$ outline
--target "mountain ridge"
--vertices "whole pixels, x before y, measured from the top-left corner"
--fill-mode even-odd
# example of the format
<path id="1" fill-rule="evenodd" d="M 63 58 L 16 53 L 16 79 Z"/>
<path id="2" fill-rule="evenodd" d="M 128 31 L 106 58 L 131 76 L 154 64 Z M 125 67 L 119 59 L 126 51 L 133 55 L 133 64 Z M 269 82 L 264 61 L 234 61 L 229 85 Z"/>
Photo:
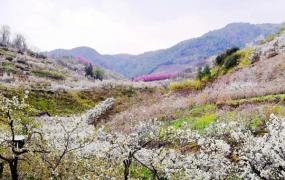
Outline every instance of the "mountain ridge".
<path id="1" fill-rule="evenodd" d="M 81 56 L 90 60 L 97 65 L 118 73 L 130 78 L 145 74 L 156 73 L 156 69 L 161 69 L 160 73 L 163 72 L 162 66 L 166 66 L 166 69 L 175 69 L 174 66 L 179 67 L 176 72 L 180 72 L 188 68 L 193 68 L 197 66 L 197 64 L 203 64 L 206 60 L 206 59 L 223 51 L 228 48 L 235 46 L 242 48 L 246 46 L 249 43 L 255 42 L 258 39 L 266 38 L 268 35 L 276 33 L 280 28 L 285 26 L 285 23 L 275 24 L 266 23 L 262 24 L 238 23 L 232 23 L 227 25 L 223 28 L 210 31 L 199 37 L 194 38 L 182 41 L 168 48 L 145 52 L 137 55 L 127 54 L 117 54 L 111 55 L 98 53 L 96 50 L 86 46 L 82 46 L 70 49 L 58 49 L 48 52 L 48 56 L 54 57 L 67 56 Z M 186 68 L 182 68 L 184 64 Z"/>

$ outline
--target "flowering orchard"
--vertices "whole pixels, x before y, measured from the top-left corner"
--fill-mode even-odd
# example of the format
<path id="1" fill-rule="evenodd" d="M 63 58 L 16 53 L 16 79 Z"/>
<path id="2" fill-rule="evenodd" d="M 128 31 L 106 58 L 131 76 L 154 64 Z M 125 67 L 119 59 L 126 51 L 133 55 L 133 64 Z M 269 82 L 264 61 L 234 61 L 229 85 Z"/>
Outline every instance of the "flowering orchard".
<path id="1" fill-rule="evenodd" d="M 254 130 L 240 122 L 235 121 L 226 123 L 217 121 L 209 126 L 203 133 L 187 129 L 176 129 L 154 119 L 138 124 L 130 134 L 110 132 L 103 128 L 97 129 L 88 124 L 91 111 L 81 118 L 74 118 L 70 117 L 50 119 L 37 123 L 25 117 L 25 102 L 12 97 L 12 100 L 2 97 L 1 106 L 1 123 L 6 125 L 1 127 L 1 134 L 0 141 L 1 145 L 0 152 L 1 177 L 17 179 L 27 178 L 82 179 L 188 179 L 285 179 L 285 119 L 281 119 L 271 115 L 265 126 Z M 14 146 L 20 134 L 27 139 L 23 146 Z M 96 108 L 101 108 L 113 100 L 108 99 Z M 93 109 L 95 113 L 97 118 L 98 112 Z"/>
<path id="2" fill-rule="evenodd" d="M 100 154 L 101 160 L 101 165 L 113 167 L 117 171 L 106 171 L 98 166 L 93 168 L 100 172 L 99 176 L 107 178 L 114 177 L 122 177 L 123 171 L 125 176 L 129 177 L 130 163 L 134 163 L 138 166 L 142 166 L 149 170 L 153 178 L 158 179 L 162 178 L 171 179 L 240 179 L 283 179 L 285 176 L 285 160 L 284 155 L 285 149 L 284 144 L 285 138 L 285 119 L 279 119 L 272 114 L 262 134 L 255 132 L 248 129 L 243 125 L 237 122 L 233 122 L 228 124 L 222 123 L 217 123 L 208 128 L 205 134 L 200 134 L 194 131 L 186 130 L 177 130 L 170 128 L 164 130 L 159 126 L 151 123 L 142 125 L 137 128 L 135 133 L 127 135 L 118 134 L 112 135 L 103 133 L 98 137 L 100 142 L 104 144 L 104 148 L 100 150 L 94 151 L 96 157 Z M 189 147 L 188 151 L 180 151 L 181 147 Z M 121 167 L 121 172 L 119 171 L 117 167 Z"/>

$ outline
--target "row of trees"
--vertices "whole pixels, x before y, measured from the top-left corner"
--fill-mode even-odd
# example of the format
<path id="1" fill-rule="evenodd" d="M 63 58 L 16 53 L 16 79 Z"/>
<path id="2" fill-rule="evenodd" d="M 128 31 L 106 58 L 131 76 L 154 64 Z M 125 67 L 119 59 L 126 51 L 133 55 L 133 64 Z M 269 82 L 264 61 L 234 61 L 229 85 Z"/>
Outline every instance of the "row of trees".
<path id="1" fill-rule="evenodd" d="M 25 37 L 21 34 L 16 34 L 12 40 L 11 35 L 11 31 L 10 27 L 6 25 L 2 25 L 0 31 L 0 44 L 1 46 L 10 47 L 10 46 L 16 48 L 20 51 L 23 52 L 27 50 L 27 45 Z"/>

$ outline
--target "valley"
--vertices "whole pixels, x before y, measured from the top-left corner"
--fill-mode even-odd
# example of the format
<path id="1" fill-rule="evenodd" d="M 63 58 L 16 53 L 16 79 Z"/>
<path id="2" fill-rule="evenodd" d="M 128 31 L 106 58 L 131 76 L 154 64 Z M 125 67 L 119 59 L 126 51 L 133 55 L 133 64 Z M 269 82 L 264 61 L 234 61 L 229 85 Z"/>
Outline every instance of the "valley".
<path id="1" fill-rule="evenodd" d="M 169 49 L 145 53 L 137 56 L 129 55 L 101 55 L 94 50 L 86 47 L 77 48 L 70 50 L 56 50 L 45 55 L 27 49 L 21 50 L 13 45 L 1 44 L 0 51 L 1 74 L 0 79 L 1 110 L 0 123 L 0 178 L 9 179 L 69 179 L 280 179 L 284 178 L 285 108 L 285 38 L 284 29 L 280 29 L 279 25 L 265 24 L 261 25 L 231 24 L 224 29 L 210 32 L 202 37 L 183 42 Z M 178 76 L 170 76 L 161 80 L 157 77 L 145 82 L 146 79 L 129 80 L 128 78 L 147 74 L 151 75 L 156 68 L 165 73 L 183 73 Z M 268 37 L 250 45 L 245 45 L 261 35 Z M 175 69 L 182 64 L 186 64 L 182 71 Z M 231 41 L 226 39 L 225 32 L 231 35 Z"/>

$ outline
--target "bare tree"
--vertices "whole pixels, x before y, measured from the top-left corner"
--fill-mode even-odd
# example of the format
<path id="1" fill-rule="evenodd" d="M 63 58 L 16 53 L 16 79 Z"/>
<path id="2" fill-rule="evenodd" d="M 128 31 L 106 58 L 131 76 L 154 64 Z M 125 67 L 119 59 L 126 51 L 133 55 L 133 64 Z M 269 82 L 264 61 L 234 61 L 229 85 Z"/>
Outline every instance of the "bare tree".
<path id="1" fill-rule="evenodd" d="M 16 34 L 16 35 L 13 41 L 13 46 L 19 50 L 19 51 L 24 52 L 27 48 L 26 40 L 24 36 L 21 34 Z"/>
<path id="2" fill-rule="evenodd" d="M 10 27 L 6 25 L 3 25 L 0 30 L 0 37 L 1 35 L 0 39 L 1 38 L 0 40 L 1 44 L 7 46 L 9 44 L 10 40 Z"/>

